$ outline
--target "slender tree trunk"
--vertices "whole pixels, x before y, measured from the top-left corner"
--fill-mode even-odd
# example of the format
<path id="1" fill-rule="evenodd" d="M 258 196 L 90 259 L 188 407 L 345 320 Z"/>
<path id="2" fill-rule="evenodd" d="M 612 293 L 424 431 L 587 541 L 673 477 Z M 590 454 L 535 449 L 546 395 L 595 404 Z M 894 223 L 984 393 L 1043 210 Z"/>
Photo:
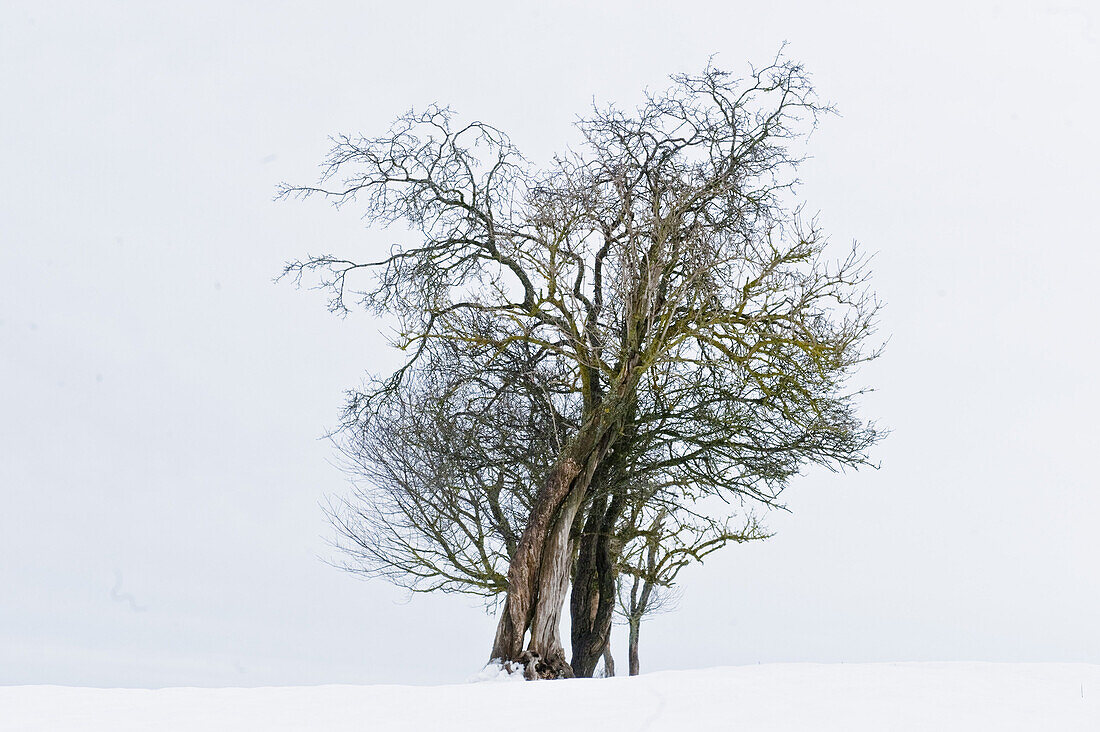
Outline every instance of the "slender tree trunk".
<path id="1" fill-rule="evenodd" d="M 604 664 L 604 677 L 615 677 L 615 664 L 611 649 L 610 641 L 605 646 L 603 654 Z"/>
<path id="2" fill-rule="evenodd" d="M 634 585 L 631 592 L 629 652 L 630 675 L 637 675 L 640 670 L 638 654 L 638 641 L 641 621 L 645 614 L 652 610 L 651 600 L 657 578 L 657 554 L 660 544 L 661 529 L 664 519 L 664 510 L 662 510 L 652 524 L 647 542 L 648 549 L 646 559 L 645 577 L 641 582 L 641 591 L 638 595 L 639 578 L 635 577 Z"/>
<path id="3" fill-rule="evenodd" d="M 638 651 L 638 646 L 640 626 L 640 617 L 631 617 L 629 620 L 629 676 L 637 676 L 640 672 L 640 667 Z"/>

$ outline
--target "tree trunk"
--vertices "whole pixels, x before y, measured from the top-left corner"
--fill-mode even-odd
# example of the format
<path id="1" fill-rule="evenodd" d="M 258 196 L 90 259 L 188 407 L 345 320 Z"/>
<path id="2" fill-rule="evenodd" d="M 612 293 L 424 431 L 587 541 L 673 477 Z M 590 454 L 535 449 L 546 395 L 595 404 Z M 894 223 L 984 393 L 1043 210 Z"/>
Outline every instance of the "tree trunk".
<path id="1" fill-rule="evenodd" d="M 589 412 L 588 417 L 537 493 L 526 525 L 508 569 L 508 591 L 494 641 L 491 660 L 522 665 L 528 678 L 564 678 L 573 676 L 573 671 L 566 659 L 559 635 L 560 616 L 569 585 L 573 548 L 570 532 L 578 511 L 585 499 L 596 469 L 623 433 L 624 417 L 633 407 L 639 373 L 636 367 L 640 357 L 635 355 L 623 364 L 613 386 Z M 523 641 L 529 628 L 530 636 L 527 650 L 523 651 Z"/>
<path id="2" fill-rule="evenodd" d="M 522 665 L 528 678 L 565 678 L 574 675 L 566 660 L 559 633 L 560 616 L 568 588 L 572 566 L 572 547 L 570 530 L 585 496 L 594 471 L 610 440 L 606 424 L 597 421 L 580 432 L 568 453 L 555 465 L 542 488 L 538 492 L 523 534 L 508 569 L 509 590 L 498 624 L 491 658 L 497 661 Z M 528 629 L 530 637 L 527 649 L 522 648 Z"/>
<path id="3" fill-rule="evenodd" d="M 571 619 L 572 670 L 577 677 L 587 678 L 593 675 L 600 650 L 594 649 L 593 628 L 598 610 L 599 594 L 598 578 L 596 568 L 597 537 L 606 511 L 606 495 L 597 495 L 590 506 L 579 540 L 579 550 L 576 558 L 570 603 Z M 599 491 L 599 475 L 594 481 Z"/>
<path id="4" fill-rule="evenodd" d="M 614 609 L 617 572 L 615 550 L 613 543 L 614 529 L 625 504 L 620 493 L 611 498 L 610 506 L 602 495 L 594 501 L 585 525 L 578 556 L 571 599 L 572 665 L 575 675 L 582 677 L 591 677 L 609 642 Z M 596 489 L 605 489 L 607 484 L 599 484 Z"/>
<path id="5" fill-rule="evenodd" d="M 537 596 L 530 625 L 530 639 L 528 651 L 539 654 L 546 671 L 553 678 L 572 677 L 574 673 L 567 661 L 560 637 L 560 620 L 570 581 L 573 549 L 570 535 L 570 531 L 584 494 L 584 487 L 576 486 L 563 504 L 558 517 L 546 541 L 541 562 Z"/>
<path id="6" fill-rule="evenodd" d="M 653 593 L 658 578 L 657 567 L 657 553 L 660 547 L 660 538 L 665 512 L 663 508 L 658 514 L 650 528 L 647 543 L 648 550 L 646 556 L 645 574 L 635 576 L 630 596 L 629 621 L 630 632 L 629 637 L 629 653 L 630 675 L 638 675 L 640 668 L 638 653 L 638 641 L 641 619 L 655 608 L 651 605 Z M 641 584 L 641 593 L 637 592 Z"/>
<path id="7" fill-rule="evenodd" d="M 604 677 L 615 677 L 615 663 L 612 655 L 610 641 L 605 646 L 603 655 L 604 663 Z"/>
<path id="8" fill-rule="evenodd" d="M 629 676 L 637 676 L 640 672 L 640 667 L 638 651 L 638 646 L 640 626 L 640 618 L 632 616 L 629 620 Z"/>

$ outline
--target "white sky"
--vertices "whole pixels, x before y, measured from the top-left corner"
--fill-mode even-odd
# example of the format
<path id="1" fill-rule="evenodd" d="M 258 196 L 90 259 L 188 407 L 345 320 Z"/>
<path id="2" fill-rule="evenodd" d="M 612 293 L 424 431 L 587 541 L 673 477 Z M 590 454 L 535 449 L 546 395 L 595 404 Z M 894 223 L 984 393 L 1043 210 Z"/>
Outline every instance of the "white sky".
<path id="1" fill-rule="evenodd" d="M 84 3 L 4 2 L 0 25 L 0 682 L 147 686 L 455 681 L 477 671 L 489 651 L 494 621 L 471 599 L 405 596 L 382 582 L 360 582 L 322 563 L 328 531 L 317 502 L 344 485 L 320 436 L 336 419 L 345 387 L 395 363 L 369 317 L 332 318 L 320 294 L 271 283 L 284 260 L 309 252 L 366 253 L 398 235 L 365 232 L 354 211 L 270 200 L 277 181 L 313 181 L 330 133 L 382 131 L 396 113 L 435 101 L 502 127 L 537 161 L 571 138 L 570 122 L 593 99 L 630 104 L 673 72 L 700 70 L 711 52 L 732 69 L 769 58 L 784 39 L 842 113 L 816 131 L 802 193 L 838 245 L 856 238 L 872 251 L 890 348 L 865 374 L 877 388 L 866 409 L 895 431 L 877 452 L 883 469 L 852 475 L 808 474 L 785 495 L 793 514 L 767 516 L 774 540 L 720 554 L 702 571 L 685 572 L 681 608 L 643 628 L 642 660 L 645 670 L 778 661 L 1037 660 L 1100 662 L 1100 498 L 1096 475 L 1097 415 L 1095 283 L 1100 257 L 1093 214 L 1099 194 L 1096 82 L 1100 53 L 1096 12 L 1083 2 L 934 4 L 715 3 Z"/>

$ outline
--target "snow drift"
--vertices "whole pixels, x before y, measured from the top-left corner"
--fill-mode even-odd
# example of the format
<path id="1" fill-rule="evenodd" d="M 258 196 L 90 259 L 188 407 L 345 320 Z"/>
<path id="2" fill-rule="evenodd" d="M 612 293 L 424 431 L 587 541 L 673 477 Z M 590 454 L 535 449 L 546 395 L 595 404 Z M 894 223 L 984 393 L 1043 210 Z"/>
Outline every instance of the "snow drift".
<path id="1" fill-rule="evenodd" d="M 342 686 L 239 688 L 98 689 L 50 686 L 0 687 L 0 730 L 118 732 L 129 731 L 188 732 L 309 730 L 315 732 L 441 729 L 457 732 L 488 729 L 557 730 L 724 730 L 937 730 L 1060 730 L 1100 731 L 1100 666 L 1079 664 L 899 663 L 895 664 L 781 664 L 656 673 L 633 678 L 539 682 L 472 683 L 433 687 L 383 686 Z"/>

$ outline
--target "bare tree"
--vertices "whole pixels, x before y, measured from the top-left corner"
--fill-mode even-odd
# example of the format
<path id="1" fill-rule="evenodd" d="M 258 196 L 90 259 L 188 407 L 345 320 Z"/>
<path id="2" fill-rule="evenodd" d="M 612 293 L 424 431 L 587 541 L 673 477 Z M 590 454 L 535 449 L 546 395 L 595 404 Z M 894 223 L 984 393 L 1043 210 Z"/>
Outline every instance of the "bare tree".
<path id="1" fill-rule="evenodd" d="M 708 555 L 729 544 L 766 539 L 771 536 L 750 516 L 740 529 L 731 529 L 728 522 L 720 524 L 712 519 L 700 519 L 683 511 L 671 512 L 662 505 L 650 521 L 644 521 L 642 516 L 648 513 L 645 506 L 639 506 L 637 512 L 624 526 L 625 546 L 620 559 L 620 572 L 617 585 L 617 612 L 628 625 L 628 659 L 630 676 L 640 674 L 639 641 L 643 618 L 673 609 L 679 595 L 675 580 L 683 568 L 693 563 L 701 563 Z"/>
<path id="2" fill-rule="evenodd" d="M 552 433 L 540 466 L 488 462 L 460 481 L 509 487 L 516 525 L 489 520 L 504 549 L 480 558 L 476 529 L 425 522 L 429 532 L 407 523 L 395 543 L 362 549 L 386 566 L 386 552 L 415 549 L 405 538 L 414 535 L 463 550 L 444 562 L 508 567 L 484 586 L 487 593 L 507 587 L 491 656 L 545 678 L 573 675 L 559 636 L 559 620 L 570 582 L 596 589 L 595 608 L 608 606 L 605 561 L 624 501 L 615 497 L 640 482 L 615 480 L 616 464 L 639 465 L 656 478 L 669 505 L 688 506 L 710 497 L 771 503 L 806 461 L 833 467 L 862 464 L 879 433 L 855 414 L 856 391 L 846 385 L 855 367 L 878 354 L 867 346 L 878 306 L 865 288 L 867 269 L 859 252 L 829 264 L 824 237 L 791 200 L 799 156 L 790 148 L 829 108 L 817 101 L 803 67 L 780 58 L 740 80 L 711 66 L 698 76 L 677 75 L 669 92 L 647 96 L 638 110 L 598 109 L 577 124 L 584 143 L 538 171 L 522 158 L 502 132 L 481 122 L 457 124 L 451 111 L 435 107 L 402 116 L 388 133 L 378 138 L 337 138 L 320 186 L 284 187 L 282 195 L 323 195 L 340 206 L 358 201 L 373 224 L 405 223 L 420 241 L 371 260 L 316 255 L 287 265 L 286 275 L 310 274 L 332 294 L 331 309 L 341 313 L 352 299 L 400 320 L 399 346 L 411 354 L 403 367 L 375 388 L 353 396 L 347 414 L 415 421 L 418 386 L 448 364 L 461 364 L 454 384 L 461 391 L 474 373 L 523 373 L 525 357 L 539 363 Z M 479 521 L 494 511 L 490 502 L 382 504 L 368 516 L 400 521 L 438 508 Z M 413 464 L 398 472 L 409 484 L 451 486 L 457 479 Z M 594 536 L 593 562 L 573 562 L 585 536 Z M 460 444 L 492 456 L 475 433 Z M 454 409 L 465 415 L 484 394 L 475 394 Z M 439 587 L 457 587 L 449 577 L 435 576 Z M 378 477 L 400 486 L 388 469 Z"/>

